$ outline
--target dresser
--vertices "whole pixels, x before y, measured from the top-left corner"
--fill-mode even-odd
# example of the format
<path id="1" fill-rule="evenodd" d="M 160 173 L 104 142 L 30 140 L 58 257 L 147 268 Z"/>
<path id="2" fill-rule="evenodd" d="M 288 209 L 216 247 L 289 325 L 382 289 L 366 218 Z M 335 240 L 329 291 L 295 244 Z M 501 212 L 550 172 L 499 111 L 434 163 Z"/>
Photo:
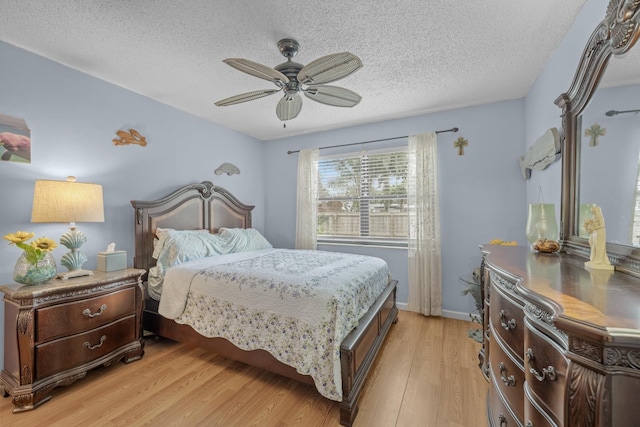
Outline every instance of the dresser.
<path id="1" fill-rule="evenodd" d="M 640 425 L 638 398 L 640 394 L 640 279 L 623 273 L 584 268 L 584 259 L 565 254 L 534 253 L 528 247 L 483 246 L 482 281 L 484 300 L 484 343 L 480 356 L 480 367 L 490 383 L 486 409 L 490 426 L 502 427 L 517 426 L 608 426 L 623 427 Z"/>
<path id="2" fill-rule="evenodd" d="M 121 360 L 128 362 L 140 359 L 144 353 L 141 324 L 143 295 L 140 278 L 144 271 L 137 268 L 111 272 L 95 271 L 94 275 L 66 280 L 54 279 L 47 283 L 35 286 L 10 285 L 0 286 L 0 291 L 4 293 L 4 368 L 0 374 L 0 386 L 4 388 L 4 394 L 12 397 L 15 412 L 31 410 L 50 399 L 50 391 L 56 386 L 69 384 L 85 376 L 88 370 L 103 365 L 107 366 Z"/>

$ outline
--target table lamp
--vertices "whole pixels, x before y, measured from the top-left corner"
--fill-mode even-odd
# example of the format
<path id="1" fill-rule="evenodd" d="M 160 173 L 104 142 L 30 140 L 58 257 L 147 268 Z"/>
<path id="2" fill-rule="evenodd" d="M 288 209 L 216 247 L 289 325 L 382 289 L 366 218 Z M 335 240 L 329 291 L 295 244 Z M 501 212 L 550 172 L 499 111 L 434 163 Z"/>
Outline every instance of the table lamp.
<path id="1" fill-rule="evenodd" d="M 82 270 L 82 266 L 86 261 L 88 257 L 78 250 L 87 239 L 84 233 L 76 229 L 75 222 L 104 222 L 104 212 L 102 186 L 97 184 L 76 182 L 75 177 L 69 176 L 66 181 L 44 180 L 36 180 L 35 186 L 31 221 L 37 223 L 70 223 L 70 230 L 61 236 L 60 243 L 70 250 L 61 259 L 61 264 L 66 267 L 69 271 L 58 276 L 58 278 L 66 279 L 94 274 L 90 270 Z"/>

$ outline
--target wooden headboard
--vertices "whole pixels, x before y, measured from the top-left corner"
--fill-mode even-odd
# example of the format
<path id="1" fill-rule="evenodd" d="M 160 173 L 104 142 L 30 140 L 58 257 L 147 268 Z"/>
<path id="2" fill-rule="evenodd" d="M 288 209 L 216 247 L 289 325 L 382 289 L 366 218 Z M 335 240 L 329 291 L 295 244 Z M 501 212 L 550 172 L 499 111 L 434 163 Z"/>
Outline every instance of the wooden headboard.
<path id="1" fill-rule="evenodd" d="M 220 228 L 251 228 L 251 212 L 255 206 L 246 205 L 242 203 L 226 190 L 207 181 L 196 184 L 191 184 L 178 189 L 170 194 L 157 200 L 149 201 L 130 201 L 135 211 L 135 246 L 134 267 L 148 270 L 156 264 L 152 256 L 156 228 L 170 228 L 179 230 L 206 229 L 213 233 L 217 233 Z"/>

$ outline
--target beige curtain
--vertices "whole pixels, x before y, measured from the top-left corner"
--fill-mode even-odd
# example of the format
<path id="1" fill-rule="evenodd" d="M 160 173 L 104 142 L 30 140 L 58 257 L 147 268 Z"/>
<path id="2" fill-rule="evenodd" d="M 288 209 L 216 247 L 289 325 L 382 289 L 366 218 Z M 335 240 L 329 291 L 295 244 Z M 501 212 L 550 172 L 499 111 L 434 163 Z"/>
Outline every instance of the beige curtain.
<path id="1" fill-rule="evenodd" d="M 408 175 L 407 191 L 409 210 L 408 274 L 409 282 L 408 309 L 426 315 L 440 316 L 442 298 L 440 224 L 437 173 L 437 141 L 435 132 L 409 136 Z"/>
<path id="2" fill-rule="evenodd" d="M 317 210 L 318 188 L 318 149 L 305 149 L 299 151 L 297 175 L 297 201 L 296 224 L 296 232 L 295 249 L 317 249 L 317 244 L 316 240 L 317 234 Z"/>

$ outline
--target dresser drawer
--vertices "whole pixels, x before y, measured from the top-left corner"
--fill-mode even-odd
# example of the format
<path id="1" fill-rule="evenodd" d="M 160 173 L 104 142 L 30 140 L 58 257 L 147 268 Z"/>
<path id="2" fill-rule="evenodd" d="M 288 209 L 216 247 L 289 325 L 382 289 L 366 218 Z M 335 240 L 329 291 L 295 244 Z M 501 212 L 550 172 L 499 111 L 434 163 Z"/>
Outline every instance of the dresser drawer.
<path id="1" fill-rule="evenodd" d="M 110 353 L 118 348 L 131 343 L 135 340 L 137 331 L 135 314 L 115 322 L 87 332 L 74 335 L 35 346 L 35 355 L 36 362 L 35 371 L 35 380 L 41 379 L 90 362 Z"/>
<path id="2" fill-rule="evenodd" d="M 135 312 L 135 288 L 127 288 L 109 294 L 43 308 L 36 311 L 36 334 L 35 341 L 41 343 L 56 338 L 96 328 Z"/>
<path id="3" fill-rule="evenodd" d="M 544 412 L 535 401 L 530 392 L 529 384 L 525 384 L 525 396 L 526 396 L 524 413 L 525 411 L 525 427 L 557 427 L 557 425 L 554 421 L 550 419 L 549 415 Z"/>
<path id="4" fill-rule="evenodd" d="M 518 427 L 522 425 L 514 419 L 514 415 L 509 410 L 496 388 L 497 387 L 490 387 L 489 392 L 489 405 L 488 409 L 489 425 L 491 427 Z"/>
<path id="5" fill-rule="evenodd" d="M 524 336 L 524 314 L 522 305 L 517 302 L 501 287 L 496 284 L 495 276 L 492 273 L 492 289 L 490 297 L 491 310 L 490 311 L 490 320 L 494 330 L 492 332 L 495 334 L 499 334 L 506 344 L 518 358 L 521 363 L 524 352 L 523 348 Z"/>
<path id="6" fill-rule="evenodd" d="M 507 354 L 507 350 L 503 348 L 504 344 L 500 338 L 496 336 L 494 331 L 494 336 L 490 342 L 490 368 L 492 380 L 516 415 L 521 420 L 524 415 L 524 401 L 523 386 L 525 377 L 521 367 Z"/>
<path id="7" fill-rule="evenodd" d="M 564 424 L 565 411 L 564 407 L 567 397 L 567 378 L 568 362 L 563 354 L 563 350 L 549 338 L 533 327 L 527 318 L 526 324 L 525 343 L 525 378 L 532 396 L 542 408 L 546 412 L 560 425 Z"/>

